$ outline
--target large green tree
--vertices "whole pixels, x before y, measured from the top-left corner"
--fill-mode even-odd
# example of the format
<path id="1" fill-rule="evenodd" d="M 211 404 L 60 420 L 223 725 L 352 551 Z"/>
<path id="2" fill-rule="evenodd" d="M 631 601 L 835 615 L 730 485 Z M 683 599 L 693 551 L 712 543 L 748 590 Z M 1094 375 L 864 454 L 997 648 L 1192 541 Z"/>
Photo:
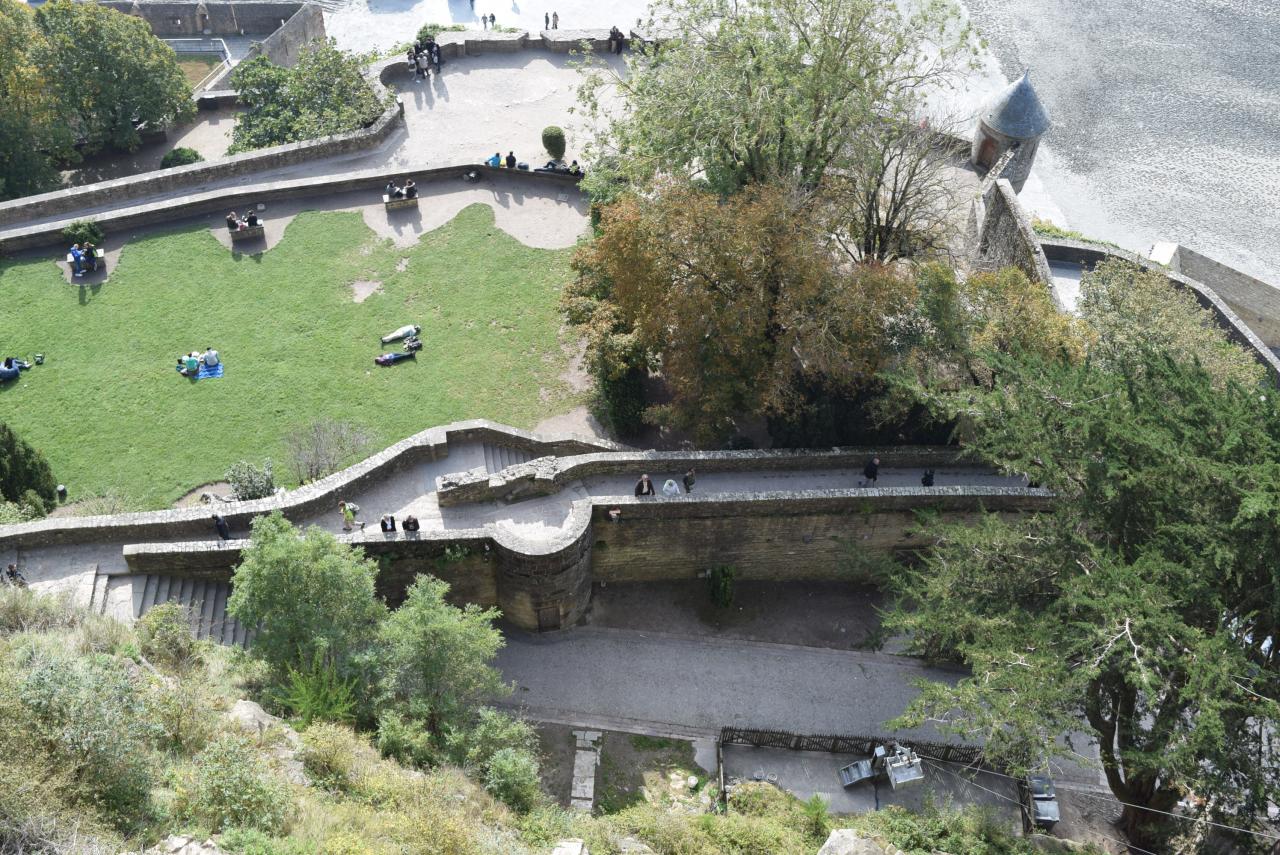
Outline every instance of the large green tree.
<path id="1" fill-rule="evenodd" d="M 501 676 L 490 663 L 504 644 L 501 633 L 492 625 L 499 615 L 496 609 L 486 609 L 470 604 L 458 609 L 445 601 L 448 585 L 435 577 L 422 575 L 409 588 L 405 602 L 383 623 L 380 634 L 385 702 L 438 736 L 447 728 L 468 724 L 475 705 L 503 692 Z"/>
<path id="2" fill-rule="evenodd" d="M 331 40 L 306 47 L 295 67 L 278 67 L 261 55 L 240 64 L 232 76 L 232 83 L 245 109 L 238 115 L 230 151 L 235 153 L 356 130 L 372 122 L 382 110 L 382 105 L 365 77 L 360 58 L 354 54 L 339 50 Z"/>
<path id="3" fill-rule="evenodd" d="M 43 506 L 41 512 L 53 506 L 56 501 L 56 483 L 48 462 L 41 453 L 18 436 L 5 423 L 0 423 L 0 499 L 16 503 L 35 501 L 29 494 L 33 493 Z"/>
<path id="4" fill-rule="evenodd" d="M 39 64 L 55 96 L 60 118 L 73 132 L 87 154 L 106 146 L 129 151 L 140 143 L 139 124 L 160 127 L 195 114 L 191 89 L 177 62 L 175 52 L 153 34 L 145 21 L 91 2 L 52 0 L 36 10 L 36 23 L 44 39 L 39 51 Z"/>
<path id="5" fill-rule="evenodd" d="M 52 157 L 65 157 L 70 153 L 73 139 L 68 123 L 61 114 L 48 68 L 41 66 L 43 36 L 35 25 L 35 15 L 26 4 L 10 0 L 0 0 L 0 106 L 0 192 L 0 200 L 45 191 L 57 185 L 57 176 Z"/>
<path id="6" fill-rule="evenodd" d="M 386 608 L 375 596 L 376 564 L 329 533 L 313 526 L 301 533 L 279 513 L 253 519 L 251 542 L 235 572 L 228 611 L 244 625 L 258 628 L 253 648 L 281 678 L 290 668 L 304 671 L 319 661 L 332 663 L 345 673 L 358 657 L 370 651 Z"/>
<path id="7" fill-rule="evenodd" d="M 665 0 L 656 5 L 654 27 L 665 34 L 659 51 L 633 53 L 625 75 L 596 65 L 579 93 L 597 133 L 587 150 L 594 164 L 586 183 L 599 200 L 613 197 L 620 178 L 633 185 L 646 185 L 656 177 L 705 180 L 718 192 L 732 192 L 746 184 L 783 183 L 821 195 L 831 230 L 852 257 L 888 260 L 918 248 L 939 246 L 938 233 L 952 226 L 936 141 L 927 127 L 928 101 L 950 84 L 975 46 L 973 38 L 951 0 L 923 0 L 908 6 L 871 0 Z"/>
<path id="8" fill-rule="evenodd" d="M 1280 720 L 1280 596 L 1280 410 L 1274 396 L 1252 385 L 1222 384 L 1197 363 L 1142 349 L 1107 371 L 1092 363 L 994 356 L 993 386 L 968 390 L 960 403 L 976 425 L 973 451 L 1009 471 L 1026 473 L 1057 493 L 1056 509 L 1048 515 L 1012 520 L 988 515 L 976 525 L 937 527 L 938 543 L 902 581 L 902 592 L 912 605 L 893 614 L 888 625 L 911 635 L 916 653 L 967 662 L 974 675 L 955 686 L 929 685 L 902 720 L 911 724 L 930 718 L 987 743 L 989 752 L 1022 770 L 1040 766 L 1046 753 L 1063 748 L 1057 737 L 1086 725 L 1096 740 L 1107 782 L 1125 806 L 1124 823 L 1133 843 L 1163 852 L 1167 833 L 1187 830 L 1166 816 L 1185 795 L 1199 795 L 1206 816 L 1246 826 L 1262 822 L 1268 803 L 1280 800 L 1280 769 L 1269 743 Z"/>

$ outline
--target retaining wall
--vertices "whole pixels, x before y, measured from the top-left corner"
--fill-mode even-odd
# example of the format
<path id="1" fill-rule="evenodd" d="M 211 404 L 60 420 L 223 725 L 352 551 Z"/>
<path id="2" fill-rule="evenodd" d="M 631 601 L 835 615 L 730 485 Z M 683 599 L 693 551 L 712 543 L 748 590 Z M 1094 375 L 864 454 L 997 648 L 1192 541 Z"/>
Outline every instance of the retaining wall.
<path id="1" fill-rule="evenodd" d="M 1107 258 L 1117 258 L 1164 276 L 1172 288 L 1189 291 L 1201 306 L 1212 313 L 1217 324 L 1232 341 L 1248 349 L 1267 371 L 1273 383 L 1280 386 L 1280 361 L 1267 345 L 1228 305 L 1214 290 L 1203 283 L 1158 263 L 1121 249 L 1091 242 L 1066 239 L 1041 240 L 1041 246 L 1046 257 L 1053 260 L 1077 264 L 1088 270 Z"/>
<path id="2" fill-rule="evenodd" d="M 297 64 L 303 48 L 314 41 L 323 40 L 326 36 L 322 10 L 316 4 L 308 3 L 300 8 L 282 25 L 261 42 L 253 44 L 239 63 L 264 55 L 271 63 L 284 67 L 292 67 Z M 230 78 L 238 63 L 228 65 L 225 72 L 207 86 L 207 90 L 229 89 Z"/>
<path id="3" fill-rule="evenodd" d="M 241 35 L 273 33 L 306 4 L 293 0 L 274 2 L 267 0 L 250 0 L 246 2 L 166 2 L 162 0 L 106 0 L 100 4 L 123 13 L 140 17 L 148 23 L 157 37 L 172 37 L 208 35 Z"/>

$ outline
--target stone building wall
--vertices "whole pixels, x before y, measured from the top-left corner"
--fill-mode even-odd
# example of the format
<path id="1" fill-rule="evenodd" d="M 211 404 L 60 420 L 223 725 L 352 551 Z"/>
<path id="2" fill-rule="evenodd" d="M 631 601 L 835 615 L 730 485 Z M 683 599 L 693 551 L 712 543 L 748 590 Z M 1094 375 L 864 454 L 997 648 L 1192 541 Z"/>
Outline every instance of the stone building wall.
<path id="1" fill-rule="evenodd" d="M 1015 149 L 1007 153 L 991 171 L 982 186 L 980 197 L 975 201 L 970 220 L 970 267 L 976 270 L 992 271 L 1012 266 L 1021 270 L 1033 281 L 1038 281 L 1049 287 L 1052 282 L 1052 275 L 1029 216 L 1019 203 L 1013 186 L 998 174 L 1011 163 L 1017 153 Z"/>
<path id="2" fill-rule="evenodd" d="M 149 24 L 156 35 L 162 38 L 194 37 L 202 35 L 249 35 L 274 33 L 305 4 L 296 0 L 275 3 L 270 0 L 249 0 L 245 2 L 168 2 L 164 0 L 105 0 L 102 5 L 124 13 L 139 16 Z"/>

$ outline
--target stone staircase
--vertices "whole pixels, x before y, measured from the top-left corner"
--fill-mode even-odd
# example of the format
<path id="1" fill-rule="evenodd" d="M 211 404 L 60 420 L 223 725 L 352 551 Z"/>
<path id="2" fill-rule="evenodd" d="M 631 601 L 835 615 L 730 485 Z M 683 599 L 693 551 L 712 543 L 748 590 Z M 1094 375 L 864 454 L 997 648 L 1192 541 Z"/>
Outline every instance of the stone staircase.
<path id="1" fill-rule="evenodd" d="M 177 602 L 186 608 L 195 638 L 209 639 L 222 644 L 245 647 L 252 640 L 254 632 L 243 627 L 237 620 L 226 613 L 226 605 L 232 586 L 227 582 L 154 574 L 133 576 L 135 590 L 142 585 L 142 596 L 133 616 L 141 617 L 155 606 L 170 602 Z"/>
<path id="2" fill-rule="evenodd" d="M 507 446 L 484 443 L 483 448 L 485 466 L 487 473 L 494 473 L 513 465 L 526 462 L 534 457 L 531 453 Z"/>

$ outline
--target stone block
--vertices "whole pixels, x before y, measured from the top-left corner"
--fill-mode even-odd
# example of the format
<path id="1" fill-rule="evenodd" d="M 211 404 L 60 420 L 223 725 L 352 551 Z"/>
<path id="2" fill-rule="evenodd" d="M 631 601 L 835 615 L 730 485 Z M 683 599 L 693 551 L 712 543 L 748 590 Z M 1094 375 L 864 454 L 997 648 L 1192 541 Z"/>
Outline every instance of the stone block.
<path id="1" fill-rule="evenodd" d="M 836 829 L 831 832 L 827 840 L 818 852 L 818 855 L 885 855 L 885 849 L 872 840 L 862 837 L 853 829 Z"/>

